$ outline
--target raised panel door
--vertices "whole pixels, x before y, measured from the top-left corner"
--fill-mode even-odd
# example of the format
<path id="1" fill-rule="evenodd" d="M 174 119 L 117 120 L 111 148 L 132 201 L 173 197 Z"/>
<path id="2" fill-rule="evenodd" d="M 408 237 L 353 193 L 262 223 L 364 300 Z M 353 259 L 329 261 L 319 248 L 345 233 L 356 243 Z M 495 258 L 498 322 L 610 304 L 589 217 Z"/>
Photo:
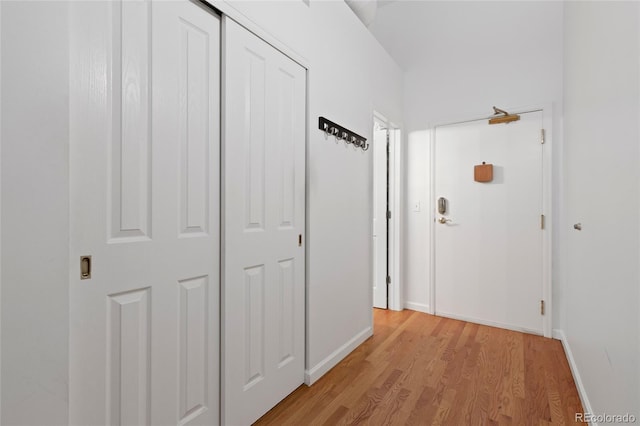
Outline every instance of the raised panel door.
<path id="1" fill-rule="evenodd" d="M 110 2 L 76 2 L 72 5 L 71 185 L 71 235 L 70 424 L 184 425 L 217 424 L 219 420 L 219 221 L 220 113 L 219 109 L 220 41 L 220 19 L 208 10 L 188 1 L 118 1 Z M 83 255 L 92 255 L 91 279 L 80 280 L 79 259 Z"/>
<path id="2" fill-rule="evenodd" d="M 277 50 L 229 19 L 225 19 L 225 121 L 223 166 L 224 170 L 223 222 L 225 250 L 223 268 L 223 424 L 251 424 L 301 384 L 304 378 L 304 326 L 305 318 L 304 245 L 298 241 L 305 232 L 305 70 Z"/>

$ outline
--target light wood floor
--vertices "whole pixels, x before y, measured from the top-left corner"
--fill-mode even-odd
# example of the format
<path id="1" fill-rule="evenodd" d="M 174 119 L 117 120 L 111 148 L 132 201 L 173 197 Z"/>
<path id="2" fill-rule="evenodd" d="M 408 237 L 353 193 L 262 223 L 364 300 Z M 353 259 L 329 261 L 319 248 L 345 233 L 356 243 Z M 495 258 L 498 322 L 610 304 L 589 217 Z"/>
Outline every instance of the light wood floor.
<path id="1" fill-rule="evenodd" d="M 574 424 L 575 413 L 583 411 L 564 351 L 559 341 L 531 335 L 432 316 L 412 311 L 395 312 L 375 309 L 374 314 L 374 335 L 311 387 L 302 386 L 257 421 L 256 425 L 327 425 L 350 424 L 393 425 L 550 425 Z"/>

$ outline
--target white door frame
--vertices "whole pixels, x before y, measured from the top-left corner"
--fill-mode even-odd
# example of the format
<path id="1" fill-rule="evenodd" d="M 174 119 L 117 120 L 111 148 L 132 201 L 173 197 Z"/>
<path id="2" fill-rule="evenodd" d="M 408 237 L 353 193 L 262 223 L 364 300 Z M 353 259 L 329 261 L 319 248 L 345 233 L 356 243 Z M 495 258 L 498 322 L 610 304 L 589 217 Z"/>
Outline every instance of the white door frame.
<path id="1" fill-rule="evenodd" d="M 376 121 L 384 123 L 389 131 L 390 142 L 389 161 L 389 209 L 391 212 L 391 218 L 389 222 L 388 247 L 388 251 L 389 267 L 388 274 L 391 279 L 391 283 L 388 287 L 388 309 L 398 311 L 403 310 L 402 293 L 402 286 L 400 274 L 401 270 L 400 256 L 401 244 L 400 240 L 401 234 L 401 220 L 402 216 L 401 203 L 402 189 L 401 185 L 402 181 L 401 176 L 401 149 L 402 133 L 401 126 L 390 121 L 383 115 L 374 110 L 372 120 L 372 124 Z M 370 254 L 373 264 L 375 260 L 373 256 L 373 246 Z"/>
<path id="2" fill-rule="evenodd" d="M 545 304 L 543 320 L 543 337 L 552 337 L 552 315 L 553 311 L 552 290 L 552 237 L 553 233 L 552 200 L 552 144 L 553 126 L 552 117 L 553 111 L 551 103 L 542 106 L 538 105 L 527 107 L 505 108 L 510 112 L 518 114 L 541 111 L 543 116 L 544 140 L 544 146 L 542 158 L 543 165 L 542 176 L 543 180 L 542 187 L 542 213 L 545 217 L 545 228 L 542 235 L 542 275 L 543 279 L 542 288 L 542 297 Z M 436 252 L 435 237 L 435 225 L 436 221 L 435 206 L 435 153 L 436 131 L 438 127 L 465 123 L 473 121 L 486 120 L 491 117 L 479 115 L 474 118 L 469 118 L 446 121 L 433 125 L 427 126 L 430 130 L 429 151 L 430 160 L 429 213 L 429 241 L 430 249 L 428 290 L 430 302 L 429 313 L 435 315 L 436 309 L 435 256 Z"/>
<path id="3" fill-rule="evenodd" d="M 373 211 L 372 233 L 373 251 L 373 266 L 372 270 L 373 276 L 373 308 L 389 309 L 389 285 L 386 281 L 390 271 L 389 250 L 390 223 L 386 212 L 390 210 L 388 185 L 389 159 L 390 138 L 388 124 L 374 115 L 372 137 L 370 143 L 373 159 L 373 187 Z M 382 301 L 381 293 L 385 293 Z"/>
<path id="4" fill-rule="evenodd" d="M 1 184 L 2 180 L 1 175 L 1 161 L 2 157 L 1 153 L 2 149 L 2 138 L 1 134 L 2 124 L 2 106 L 0 101 L 0 235 L 2 235 L 1 230 L 1 225 L 2 197 Z M 2 72 L 1 74 L 2 66 L 2 53 L 1 55 L 2 37 L 0 30 L 0 99 L 2 99 Z M 1 247 L 0 250 L 0 295 L 2 292 L 2 258 Z M 2 419 L 2 408 L 1 404 L 2 398 L 1 399 L 2 391 L 2 378 L 0 374 L 0 423 Z M 1 373 L 1 360 L 2 348 L 1 341 L 2 343 L 1 334 L 1 323 L 0 321 L 0 371 Z M 0 23 L 2 18 L 2 2 L 0 2 Z M 1 309 L 0 311 L 0 319 L 1 317 Z M 1 305 L 1 298 L 0 300 L 0 307 Z M 67 367 L 68 369 L 68 362 Z"/>

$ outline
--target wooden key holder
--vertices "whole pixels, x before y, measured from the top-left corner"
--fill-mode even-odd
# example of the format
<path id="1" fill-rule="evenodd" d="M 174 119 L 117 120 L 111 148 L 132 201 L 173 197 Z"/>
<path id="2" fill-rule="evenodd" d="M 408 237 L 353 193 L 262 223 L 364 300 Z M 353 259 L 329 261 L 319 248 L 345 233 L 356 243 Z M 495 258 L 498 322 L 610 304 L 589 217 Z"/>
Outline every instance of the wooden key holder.
<path id="1" fill-rule="evenodd" d="M 474 166 L 474 181 L 484 183 L 493 181 L 493 164 L 487 164 L 484 162 L 480 165 Z"/>

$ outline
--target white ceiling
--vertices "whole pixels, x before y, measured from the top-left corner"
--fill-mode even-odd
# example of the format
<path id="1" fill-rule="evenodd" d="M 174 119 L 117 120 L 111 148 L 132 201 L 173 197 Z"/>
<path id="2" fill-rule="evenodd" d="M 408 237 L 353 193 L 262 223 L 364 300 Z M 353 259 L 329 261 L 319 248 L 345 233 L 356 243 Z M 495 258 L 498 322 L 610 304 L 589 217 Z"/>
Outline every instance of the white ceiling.
<path id="1" fill-rule="evenodd" d="M 453 1 L 399 0 L 397 1 L 379 1 L 376 17 L 369 29 L 401 67 L 406 70 L 429 63 L 430 58 L 448 58 L 464 52 L 477 52 L 478 56 L 483 55 L 486 60 L 492 57 L 492 52 L 504 55 L 506 49 L 513 49 L 515 44 L 518 49 L 535 50 L 540 44 L 540 39 L 545 37 L 545 23 L 548 18 L 539 1 Z"/>

